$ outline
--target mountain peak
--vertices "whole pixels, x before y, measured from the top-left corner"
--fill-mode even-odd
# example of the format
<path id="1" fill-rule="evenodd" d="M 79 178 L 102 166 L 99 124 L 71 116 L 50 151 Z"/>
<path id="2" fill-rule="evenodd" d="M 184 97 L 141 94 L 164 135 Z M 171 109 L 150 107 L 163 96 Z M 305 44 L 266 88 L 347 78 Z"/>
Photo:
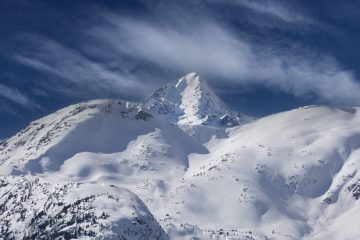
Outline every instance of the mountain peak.
<path id="1" fill-rule="evenodd" d="M 175 81 L 171 82 L 155 91 L 152 95 L 145 99 L 143 103 L 144 107 L 163 116 L 173 122 L 181 124 L 208 125 L 231 127 L 240 124 L 240 120 L 239 116 L 231 112 L 212 90 L 207 84 L 205 80 L 196 72 L 192 72 Z"/>

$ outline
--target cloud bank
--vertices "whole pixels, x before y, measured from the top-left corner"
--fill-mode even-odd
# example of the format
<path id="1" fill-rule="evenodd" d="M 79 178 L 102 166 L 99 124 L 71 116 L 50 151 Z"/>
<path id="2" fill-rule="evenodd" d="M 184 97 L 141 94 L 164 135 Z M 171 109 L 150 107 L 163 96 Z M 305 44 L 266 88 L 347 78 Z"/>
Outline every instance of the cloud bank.
<path id="1" fill-rule="evenodd" d="M 194 71 L 202 73 L 217 85 L 222 82 L 234 86 L 242 87 L 259 85 L 279 90 L 301 98 L 314 97 L 322 102 L 334 104 L 355 105 L 360 104 L 359 90 L 360 86 L 352 72 L 344 68 L 332 56 L 304 47 L 291 48 L 291 42 L 286 42 L 287 47 L 279 49 L 255 41 L 253 37 L 235 28 L 230 23 L 222 21 L 214 12 L 204 10 L 196 12 L 175 7 L 166 9 L 166 14 L 162 14 L 161 8 L 151 8 L 151 14 L 142 17 L 111 12 L 102 12 L 96 15 L 100 23 L 82 31 L 84 42 L 81 51 L 67 47 L 56 41 L 42 37 L 35 37 L 39 47 L 24 53 L 19 53 L 13 58 L 21 63 L 48 74 L 56 76 L 63 81 L 73 83 L 88 91 L 115 92 L 140 96 L 144 95 L 160 82 L 163 75 L 150 75 L 153 81 L 143 82 L 144 73 L 140 74 L 132 70 L 139 63 L 179 76 Z M 239 1 L 240 6 L 279 19 L 283 22 L 297 26 L 313 22 L 310 17 L 297 13 L 282 5 L 267 1 Z M 101 60 L 95 62 L 94 57 Z"/>
<path id="2" fill-rule="evenodd" d="M 182 20 L 176 19 L 176 21 L 169 19 L 158 21 L 152 21 L 148 19 L 140 20 L 133 18 L 127 18 L 112 14 L 103 15 L 108 25 L 92 28 L 89 34 L 110 52 L 145 60 L 153 64 L 173 71 L 182 72 L 198 71 L 217 80 L 232 84 L 251 85 L 260 85 L 281 90 L 299 97 L 315 97 L 324 102 L 336 104 L 360 104 L 359 94 L 360 86 L 351 71 L 342 68 L 338 62 L 327 54 L 318 53 L 314 50 L 300 47 L 295 50 L 291 48 L 277 49 L 261 45 L 246 38 L 241 38 L 241 34 L 237 34 L 231 27 L 205 15 L 201 16 L 183 13 Z M 296 23 L 303 20 L 299 18 Z"/>

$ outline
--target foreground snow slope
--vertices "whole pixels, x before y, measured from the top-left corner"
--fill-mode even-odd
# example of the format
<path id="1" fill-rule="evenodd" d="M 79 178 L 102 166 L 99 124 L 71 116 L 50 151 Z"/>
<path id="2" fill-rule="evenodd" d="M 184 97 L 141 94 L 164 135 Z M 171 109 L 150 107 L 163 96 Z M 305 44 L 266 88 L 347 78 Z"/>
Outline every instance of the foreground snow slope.
<path id="1" fill-rule="evenodd" d="M 168 103 L 180 111 L 163 114 L 149 107 L 158 105 L 141 105 L 112 100 L 97 100 L 70 106 L 32 123 L 20 133 L 0 144 L 0 210 L 1 234 L 9 234 L 17 239 L 55 236 L 54 234 L 78 234 L 78 238 L 91 237 L 94 231 L 99 238 L 111 239 L 119 236 L 128 239 L 257 239 L 356 239 L 360 232 L 360 118 L 359 107 L 345 110 L 319 106 L 311 106 L 273 115 L 233 128 L 218 125 L 222 112 L 215 100 L 210 108 L 202 108 L 202 97 L 186 104 L 184 96 L 195 95 L 191 86 L 199 80 L 198 75 L 190 74 L 176 84 L 186 81 L 185 87 L 180 91 L 170 84 L 159 95 L 162 103 Z M 216 121 L 210 123 L 205 120 L 213 110 Z M 66 220 L 60 221 L 57 216 L 61 216 Z M 25 234 L 18 229 L 26 229 Z"/>
<path id="2" fill-rule="evenodd" d="M 0 177 L 0 192 L 1 198 L 0 221 L 0 235 L 2 239 L 87 239 L 91 238 L 112 239 L 168 239 L 166 234 L 139 198 L 128 190 L 102 184 L 96 184 L 68 183 L 62 184 L 50 183 L 34 177 Z"/>

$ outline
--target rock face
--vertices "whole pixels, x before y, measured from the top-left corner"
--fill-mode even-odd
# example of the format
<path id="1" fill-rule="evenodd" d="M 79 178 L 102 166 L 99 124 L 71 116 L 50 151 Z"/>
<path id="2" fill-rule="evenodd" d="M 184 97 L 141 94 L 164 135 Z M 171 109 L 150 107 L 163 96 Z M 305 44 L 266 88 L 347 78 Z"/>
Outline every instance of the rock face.
<path id="1" fill-rule="evenodd" d="M 247 121 L 248 117 L 244 115 L 235 113 L 229 110 L 226 106 L 215 94 L 208 86 L 206 82 L 196 73 L 191 73 L 176 81 L 172 82 L 161 88 L 155 91 L 152 95 L 145 99 L 143 103 L 144 107 L 163 116 L 172 122 L 182 124 L 200 125 L 199 124 L 221 127 L 233 127 Z"/>
<path id="2" fill-rule="evenodd" d="M 70 106 L 31 123 L 23 131 L 0 143 L 0 239 L 172 239 L 229 239 L 282 240 L 305 239 L 357 239 L 359 235 L 360 209 L 360 118 L 359 107 L 348 110 L 319 106 L 310 106 L 265 117 L 249 123 L 239 125 L 241 118 L 227 109 L 197 74 L 190 74 L 176 82 L 171 83 L 139 104 L 116 100 L 95 100 Z"/>

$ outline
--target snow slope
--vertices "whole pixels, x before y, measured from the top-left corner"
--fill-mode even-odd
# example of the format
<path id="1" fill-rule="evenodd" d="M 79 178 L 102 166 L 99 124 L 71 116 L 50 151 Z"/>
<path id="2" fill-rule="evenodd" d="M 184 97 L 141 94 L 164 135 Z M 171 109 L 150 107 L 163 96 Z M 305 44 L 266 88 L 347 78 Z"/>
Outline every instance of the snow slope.
<path id="1" fill-rule="evenodd" d="M 115 100 L 96 100 L 67 107 L 32 123 L 18 134 L 0 144 L 0 217 L 1 235 L 28 239 L 55 237 L 58 233 L 79 238 L 91 238 L 108 239 L 119 237 L 127 239 L 343 239 L 357 239 L 360 232 L 360 108 L 342 109 L 319 106 L 311 106 L 273 115 L 231 128 L 219 124 L 224 113 L 238 120 L 209 89 L 197 74 L 189 74 L 175 83 L 171 83 L 148 98 L 141 105 Z"/>
<path id="2" fill-rule="evenodd" d="M 185 176 L 184 184 L 172 193 L 180 204 L 169 206 L 170 216 L 174 216 L 175 221 L 186 221 L 198 226 L 202 229 L 226 229 L 231 232 L 237 229 L 244 229 L 278 239 L 328 239 L 322 236 L 339 236 L 335 239 L 356 239 L 359 232 L 359 203 L 356 198 L 359 193 L 359 163 L 358 158 L 360 142 L 359 114 L 357 109 L 347 111 L 325 107 L 307 107 L 267 117 L 250 124 L 231 130 L 230 137 L 213 146 L 208 155 L 200 155 L 190 160 L 190 166 Z M 344 219 L 349 223 L 351 231 L 342 230 L 339 227 Z"/>
<path id="3" fill-rule="evenodd" d="M 1 168 L 5 172 L 10 170 L 14 174 L 19 174 L 25 171 L 40 173 L 59 170 L 64 161 L 81 152 L 109 153 L 120 152 L 132 147 L 139 149 L 134 149 L 133 153 L 141 151 L 141 147 L 147 148 L 142 142 L 150 139 L 158 149 L 154 148 L 148 154 L 153 154 L 157 151 L 163 151 L 159 154 L 168 156 L 185 168 L 188 164 L 187 159 L 188 152 L 207 151 L 202 145 L 195 142 L 177 127 L 160 118 L 143 111 L 138 105 L 122 101 L 112 100 L 95 100 L 70 106 L 32 123 L 18 134 L 2 143 L 0 147 L 0 156 Z"/>

